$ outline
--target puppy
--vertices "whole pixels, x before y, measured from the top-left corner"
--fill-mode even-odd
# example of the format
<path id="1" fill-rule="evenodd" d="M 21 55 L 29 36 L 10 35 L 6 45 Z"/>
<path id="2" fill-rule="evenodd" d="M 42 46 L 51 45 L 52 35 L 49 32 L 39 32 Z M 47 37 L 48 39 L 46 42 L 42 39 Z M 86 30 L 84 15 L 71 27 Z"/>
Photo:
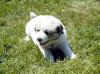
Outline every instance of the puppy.
<path id="1" fill-rule="evenodd" d="M 53 62 L 57 60 L 58 59 L 62 60 L 65 58 L 63 57 L 71 59 L 76 58 L 76 56 L 72 51 L 70 47 L 66 38 L 67 38 L 66 33 L 65 27 L 64 26 L 60 20 L 53 16 L 49 15 L 41 15 L 37 16 L 34 12 L 31 12 L 30 15 L 31 19 L 26 25 L 26 35 L 27 35 L 25 39 L 27 41 L 31 40 L 30 39 L 31 37 L 35 45 L 37 45 L 42 53 L 45 59 L 51 62 Z"/>

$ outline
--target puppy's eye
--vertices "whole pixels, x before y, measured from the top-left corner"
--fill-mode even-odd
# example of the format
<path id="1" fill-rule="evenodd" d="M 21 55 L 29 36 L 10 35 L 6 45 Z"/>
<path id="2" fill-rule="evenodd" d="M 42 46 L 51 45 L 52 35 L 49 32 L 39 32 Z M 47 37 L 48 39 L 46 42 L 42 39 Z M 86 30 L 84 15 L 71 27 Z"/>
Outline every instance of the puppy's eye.
<path id="1" fill-rule="evenodd" d="M 40 30 L 35 28 L 34 30 L 37 32 L 41 31 Z"/>
<path id="2" fill-rule="evenodd" d="M 48 35 L 49 33 L 46 31 L 48 30 L 44 31 L 44 33 Z"/>
<path id="3" fill-rule="evenodd" d="M 38 32 L 41 30 L 36 30 Z"/>

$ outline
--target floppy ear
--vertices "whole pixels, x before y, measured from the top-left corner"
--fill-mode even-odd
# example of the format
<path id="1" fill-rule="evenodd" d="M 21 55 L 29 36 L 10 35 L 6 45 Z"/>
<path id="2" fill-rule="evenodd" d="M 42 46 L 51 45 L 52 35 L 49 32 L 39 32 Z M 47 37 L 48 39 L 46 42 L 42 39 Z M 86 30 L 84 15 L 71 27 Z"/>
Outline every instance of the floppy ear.
<path id="1" fill-rule="evenodd" d="M 32 31 L 31 36 L 33 41 L 35 45 L 37 45 L 37 41 L 36 36 L 34 31 Z"/>
<path id="2" fill-rule="evenodd" d="M 30 17 L 33 18 L 37 16 L 34 12 L 30 12 Z"/>
<path id="3" fill-rule="evenodd" d="M 63 26 L 61 25 L 56 28 L 57 32 L 57 33 L 62 34 L 63 34 Z"/>
<path id="4" fill-rule="evenodd" d="M 60 29 L 62 34 L 63 34 L 63 27 L 64 26 L 60 25 Z"/>

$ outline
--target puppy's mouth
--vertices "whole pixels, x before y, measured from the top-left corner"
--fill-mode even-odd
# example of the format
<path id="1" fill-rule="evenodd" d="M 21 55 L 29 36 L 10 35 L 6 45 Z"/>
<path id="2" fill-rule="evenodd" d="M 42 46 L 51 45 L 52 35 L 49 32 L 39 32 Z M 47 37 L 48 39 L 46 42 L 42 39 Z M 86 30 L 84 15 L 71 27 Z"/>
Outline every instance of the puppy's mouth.
<path id="1" fill-rule="evenodd" d="M 47 42 L 41 43 L 40 44 L 40 45 L 44 45 L 48 43 L 48 40 Z"/>
<path id="2" fill-rule="evenodd" d="M 58 38 L 55 39 L 46 41 L 47 42 L 41 43 L 40 41 L 40 45 L 45 45 L 49 43 L 50 42 L 57 40 Z"/>

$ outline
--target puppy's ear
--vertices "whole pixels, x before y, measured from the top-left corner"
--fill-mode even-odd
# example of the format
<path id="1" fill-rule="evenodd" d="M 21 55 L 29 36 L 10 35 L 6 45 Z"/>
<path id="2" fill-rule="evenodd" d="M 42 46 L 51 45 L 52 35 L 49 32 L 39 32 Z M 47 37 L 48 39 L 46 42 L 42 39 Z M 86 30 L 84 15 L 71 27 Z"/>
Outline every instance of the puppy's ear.
<path id="1" fill-rule="evenodd" d="M 56 28 L 57 32 L 57 33 L 62 34 L 63 34 L 63 26 L 61 25 Z"/>
<path id="2" fill-rule="evenodd" d="M 35 18 L 37 16 L 34 12 L 30 12 L 30 16 L 31 18 Z"/>

